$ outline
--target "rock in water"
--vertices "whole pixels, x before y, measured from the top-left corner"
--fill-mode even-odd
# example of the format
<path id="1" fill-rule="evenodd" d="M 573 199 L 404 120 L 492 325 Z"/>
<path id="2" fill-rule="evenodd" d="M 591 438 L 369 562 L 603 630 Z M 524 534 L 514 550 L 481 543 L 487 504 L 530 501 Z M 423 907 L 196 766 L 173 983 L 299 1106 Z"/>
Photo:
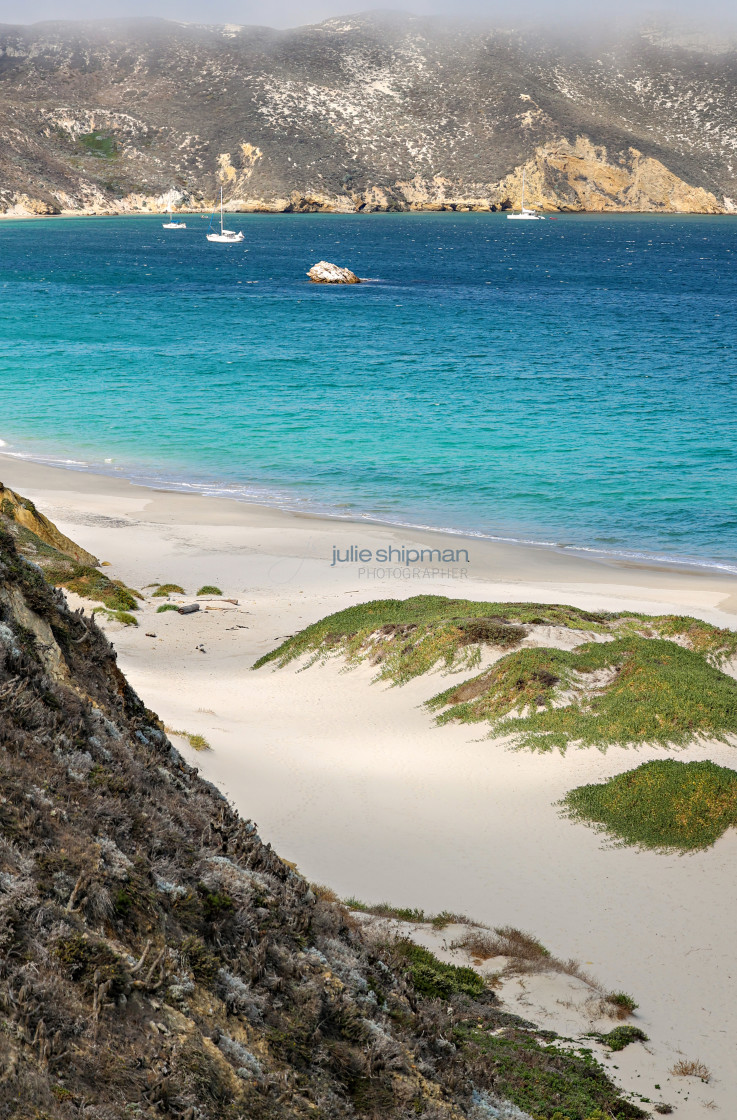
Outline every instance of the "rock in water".
<path id="1" fill-rule="evenodd" d="M 360 278 L 350 270 L 325 261 L 320 261 L 311 268 L 307 274 L 311 281 L 317 283 L 346 284 L 356 284 L 361 282 Z"/>

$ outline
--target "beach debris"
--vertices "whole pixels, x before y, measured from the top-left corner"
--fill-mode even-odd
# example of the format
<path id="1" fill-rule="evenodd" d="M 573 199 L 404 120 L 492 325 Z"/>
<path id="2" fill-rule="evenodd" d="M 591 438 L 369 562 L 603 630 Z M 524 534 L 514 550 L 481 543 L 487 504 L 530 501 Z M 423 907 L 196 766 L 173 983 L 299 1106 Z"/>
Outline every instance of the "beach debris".
<path id="1" fill-rule="evenodd" d="M 342 284 L 356 284 L 361 282 L 360 278 L 350 270 L 326 261 L 320 261 L 309 270 L 307 275 L 312 282 L 317 283 Z"/>
<path id="2" fill-rule="evenodd" d="M 198 603 L 193 603 L 176 608 L 178 613 L 184 615 L 194 613 L 199 611 L 200 607 Z"/>
<path id="3" fill-rule="evenodd" d="M 202 653 L 207 653 L 207 652 L 203 645 L 201 644 L 194 648 L 196 648 L 196 650 Z"/>
<path id="4" fill-rule="evenodd" d="M 154 638 L 157 637 L 156 633 L 150 632 L 146 632 L 145 636 Z"/>

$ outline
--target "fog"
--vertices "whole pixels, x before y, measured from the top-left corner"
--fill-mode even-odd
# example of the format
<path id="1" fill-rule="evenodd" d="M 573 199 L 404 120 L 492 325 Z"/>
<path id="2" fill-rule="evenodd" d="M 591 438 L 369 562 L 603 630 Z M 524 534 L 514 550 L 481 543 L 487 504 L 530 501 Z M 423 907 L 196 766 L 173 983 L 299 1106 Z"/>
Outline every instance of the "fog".
<path id="1" fill-rule="evenodd" d="M 95 19 L 117 17 L 157 17 L 193 23 L 257 24 L 280 28 L 296 27 L 333 17 L 371 10 L 387 10 L 387 2 L 372 4 L 367 0 L 256 0 L 211 0 L 204 6 L 200 0 L 104 0 L 104 5 L 97 0 L 0 0 L 0 23 L 26 24 L 46 20 Z M 507 0 L 485 3 L 480 0 L 457 0 L 450 8 L 444 0 L 402 0 L 401 10 L 416 15 L 439 16 L 447 20 L 451 11 L 454 18 L 477 21 L 490 25 L 559 28 L 572 25 L 592 26 L 598 21 L 608 29 L 631 25 L 654 24 L 700 29 L 713 33 L 728 27 L 731 32 L 736 26 L 735 4 L 729 0 L 702 0 L 695 18 L 692 0 L 656 0 L 650 5 L 631 0 L 617 0 L 595 16 L 591 0 L 521 0 L 510 6 Z"/>

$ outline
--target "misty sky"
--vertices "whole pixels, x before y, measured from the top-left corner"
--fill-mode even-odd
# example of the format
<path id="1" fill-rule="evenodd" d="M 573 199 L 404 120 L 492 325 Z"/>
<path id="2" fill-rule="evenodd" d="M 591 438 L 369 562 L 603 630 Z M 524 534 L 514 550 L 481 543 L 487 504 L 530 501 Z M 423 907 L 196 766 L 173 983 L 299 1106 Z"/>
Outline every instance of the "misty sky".
<path id="1" fill-rule="evenodd" d="M 373 3 L 369 0 L 262 0 L 153 0 L 6 0 L 0 0 L 0 23 L 28 23 L 52 19 L 97 19 L 105 17 L 150 16 L 201 23 L 261 24 L 276 27 L 291 27 L 374 8 L 399 10 L 420 14 L 470 17 L 504 25 L 537 23 L 551 26 L 578 20 L 588 23 L 599 6 L 588 0 L 517 0 L 511 5 L 508 0 L 457 0 L 450 5 L 444 0 L 401 0 L 400 4 L 387 0 Z M 655 18 L 659 22 L 681 22 L 684 18 L 693 25 L 694 7 L 692 0 L 653 0 L 643 3 L 632 0 L 615 0 L 602 6 L 606 22 L 642 22 Z M 699 23 L 715 31 L 723 20 L 734 24 L 735 3 L 731 0 L 700 0 L 697 16 Z"/>

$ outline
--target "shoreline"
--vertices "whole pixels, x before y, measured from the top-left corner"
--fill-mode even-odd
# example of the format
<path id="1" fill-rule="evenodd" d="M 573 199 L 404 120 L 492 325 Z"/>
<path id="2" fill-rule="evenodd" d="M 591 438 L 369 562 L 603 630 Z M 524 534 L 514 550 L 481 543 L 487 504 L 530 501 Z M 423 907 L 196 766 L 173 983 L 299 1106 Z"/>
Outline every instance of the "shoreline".
<path id="1" fill-rule="evenodd" d="M 344 217 L 365 217 L 370 215 L 447 214 L 479 214 L 500 217 L 515 211 L 509 210 L 448 206 L 439 205 L 413 206 L 400 211 L 392 208 L 380 209 L 343 209 L 326 207 L 317 209 L 259 208 L 229 209 L 225 205 L 224 212 L 231 215 L 263 215 L 272 216 L 289 215 L 304 216 L 317 214 Z M 542 216 L 555 220 L 562 217 L 607 218 L 628 217 L 673 219 L 678 218 L 737 218 L 737 208 L 718 212 L 692 211 L 632 210 L 545 210 Z M 138 210 L 64 211 L 57 213 L 21 213 L 0 212 L 0 220 L 16 221 L 90 218 L 160 218 L 168 215 L 166 208 L 159 210 Z M 212 205 L 198 209 L 181 208 L 173 211 L 175 216 L 199 216 L 203 218 L 218 209 L 217 199 Z"/>
<path id="2" fill-rule="evenodd" d="M 87 475 L 100 480 L 117 480 L 145 490 L 230 502 L 328 522 L 336 525 L 369 526 L 397 533 L 425 533 L 471 544 L 483 543 L 542 551 L 566 557 L 587 559 L 594 562 L 626 568 L 732 576 L 737 577 L 737 556 L 732 564 L 709 559 L 664 556 L 633 549 L 605 550 L 582 544 L 566 544 L 480 532 L 455 527 L 427 525 L 410 521 L 391 521 L 354 511 L 344 515 L 329 508 L 309 507 L 310 499 L 294 499 L 296 506 L 301 500 L 304 508 L 296 508 L 286 502 L 270 501 L 264 496 L 239 496 L 233 492 L 239 485 L 228 488 L 202 482 L 191 483 L 184 480 L 137 477 L 133 466 L 106 472 L 101 464 L 89 464 L 79 460 L 60 461 L 24 452 L 13 452 L 6 441 L 0 439 L 0 462 L 26 463 L 74 474 Z M 242 491 L 247 491 L 247 484 L 239 484 Z"/>
<path id="3" fill-rule="evenodd" d="M 77 543 L 108 563 L 105 573 L 145 592 L 136 627 L 99 620 L 117 652 L 118 664 L 142 700 L 164 720 L 179 751 L 246 817 L 258 821 L 260 835 L 313 882 L 325 883 L 339 894 L 426 910 L 462 912 L 491 927 L 509 925 L 531 932 L 562 960 L 574 957 L 609 990 L 629 992 L 640 1006 L 635 1021 L 650 1037 L 644 1067 L 633 1046 L 615 1058 L 621 1077 L 652 1098 L 659 1083 L 684 1120 L 701 1120 L 709 1098 L 730 1114 L 737 1105 L 730 1043 L 737 1029 L 737 1006 L 724 995 L 737 935 L 737 908 L 732 887 L 737 831 L 730 828 L 711 849 L 681 857 L 605 846 L 594 831 L 561 818 L 556 803 L 567 791 L 674 753 L 651 747 L 568 750 L 565 755 L 512 751 L 468 724 L 436 726 L 422 704 L 448 681 L 436 671 L 398 688 L 373 682 L 369 664 L 348 672 L 339 661 L 251 671 L 254 662 L 289 635 L 333 612 L 370 599 L 430 593 L 490 601 L 569 602 L 587 609 L 687 614 L 737 630 L 737 578 L 720 575 L 620 564 L 529 547 L 473 541 L 466 577 L 380 582 L 359 577 L 359 564 L 331 565 L 332 548 L 459 544 L 458 537 L 290 513 L 234 500 L 143 488 L 123 480 L 0 456 L 2 483 L 30 499 Z M 156 613 L 163 599 L 150 597 L 152 582 L 178 582 L 186 592 L 176 602 L 192 602 L 201 585 L 216 584 L 224 596 L 203 598 L 196 614 Z M 737 769 L 736 747 L 706 740 L 677 751 L 683 761 L 705 759 Z M 715 1076 L 709 1086 L 684 1084 L 667 1071 L 681 1058 L 704 1060 Z M 212 749 L 197 752 L 177 732 L 204 736 Z M 516 1008 L 522 1015 L 538 998 L 523 986 Z M 72 608 L 91 604 L 66 593 Z M 570 996 L 556 989 L 554 1006 Z"/>

